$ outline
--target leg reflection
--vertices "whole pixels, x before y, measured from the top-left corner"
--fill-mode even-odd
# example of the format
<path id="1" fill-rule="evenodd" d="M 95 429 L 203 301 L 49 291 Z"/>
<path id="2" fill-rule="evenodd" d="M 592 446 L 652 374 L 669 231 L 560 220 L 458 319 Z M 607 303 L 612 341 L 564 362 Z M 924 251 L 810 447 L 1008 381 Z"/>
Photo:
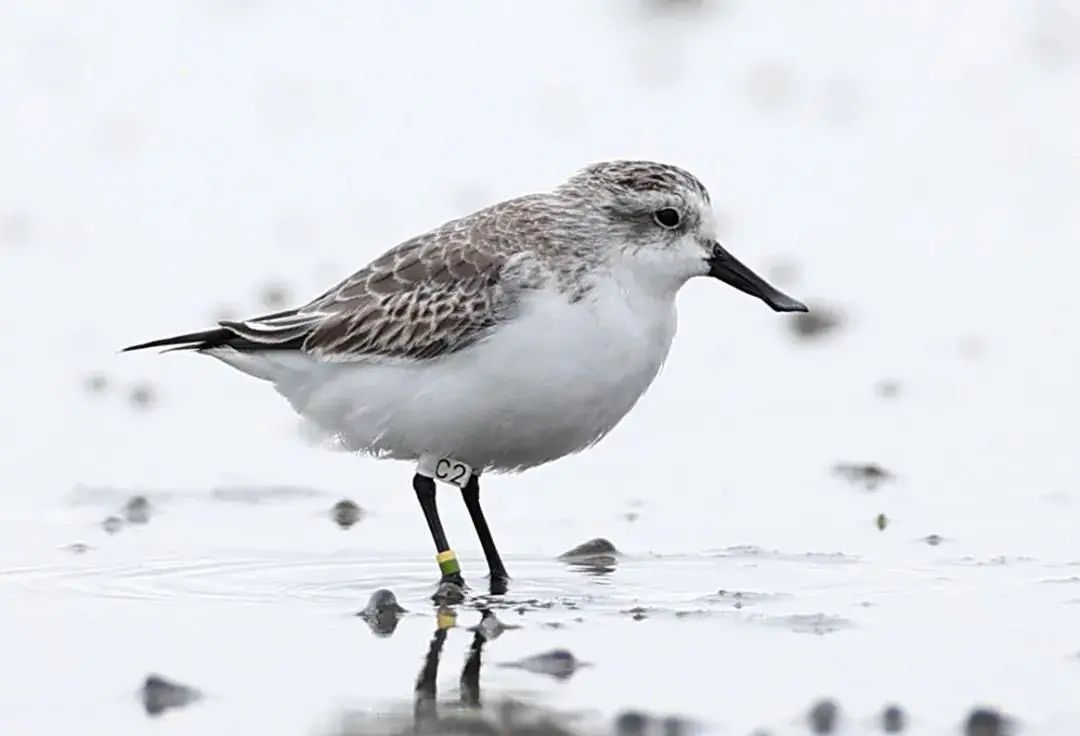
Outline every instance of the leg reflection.
<path id="1" fill-rule="evenodd" d="M 445 607 L 439 610 L 437 617 L 437 627 L 433 635 L 414 689 L 414 716 L 416 729 L 432 725 L 440 720 L 437 698 L 437 678 L 442 653 L 449 630 L 456 625 L 456 613 Z M 481 624 L 473 629 L 473 637 L 460 678 L 460 706 L 469 709 L 479 709 L 482 705 L 480 679 L 483 649 L 487 641 L 492 638 L 492 627 Z M 494 618 L 490 611 L 482 612 L 486 621 Z"/>
<path id="2" fill-rule="evenodd" d="M 481 704 L 480 681 L 481 655 L 486 638 L 479 628 L 475 633 L 465 665 L 460 678 L 461 701 L 464 706 L 471 708 L 479 708 Z"/>
<path id="3" fill-rule="evenodd" d="M 437 698 L 437 677 L 440 658 L 447 636 L 447 631 L 455 625 L 456 614 L 448 609 L 440 609 L 437 615 L 437 627 L 425 656 L 424 663 L 417 679 L 414 691 L 414 717 L 417 725 L 438 720 Z"/>

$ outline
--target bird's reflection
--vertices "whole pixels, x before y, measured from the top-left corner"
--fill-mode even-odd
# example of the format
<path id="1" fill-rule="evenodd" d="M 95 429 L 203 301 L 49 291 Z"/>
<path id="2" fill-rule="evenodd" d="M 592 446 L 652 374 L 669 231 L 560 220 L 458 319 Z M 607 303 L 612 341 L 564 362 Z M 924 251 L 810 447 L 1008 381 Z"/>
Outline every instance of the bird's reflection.
<path id="1" fill-rule="evenodd" d="M 449 630 L 456 626 L 456 613 L 451 609 L 443 607 L 437 612 L 437 626 L 431 640 L 415 685 L 414 694 L 414 717 L 417 728 L 431 724 L 439 720 L 437 696 L 437 678 L 441 655 Z M 473 637 L 460 680 L 460 706 L 469 709 L 481 708 L 480 674 L 483 648 L 489 638 L 494 638 L 491 627 L 484 627 L 483 621 L 494 618 L 490 611 L 484 610 L 482 614 L 482 624 L 472 629 Z"/>
<path id="2" fill-rule="evenodd" d="M 427 645 L 422 664 L 415 681 L 411 714 L 407 707 L 376 711 L 365 710 L 345 713 L 335 736 L 400 736 L 423 734 L 503 734 L 507 736 L 573 736 L 584 733 L 571 724 L 572 716 L 496 692 L 485 701 L 481 685 L 481 673 L 485 647 L 508 630 L 520 628 L 500 621 L 491 608 L 480 608 L 481 621 L 466 630 L 471 638 L 459 679 L 458 696 L 439 700 L 438 677 L 441 660 L 451 629 L 457 628 L 457 609 L 443 605 L 436 611 L 436 626 Z M 566 680 L 578 669 L 587 665 L 565 650 L 553 650 L 517 662 L 498 664 Z M 380 632 L 373 622 L 397 604 L 380 591 L 363 614 L 377 636 L 388 636 L 391 632 Z M 478 609 L 462 609 L 471 612 Z"/>

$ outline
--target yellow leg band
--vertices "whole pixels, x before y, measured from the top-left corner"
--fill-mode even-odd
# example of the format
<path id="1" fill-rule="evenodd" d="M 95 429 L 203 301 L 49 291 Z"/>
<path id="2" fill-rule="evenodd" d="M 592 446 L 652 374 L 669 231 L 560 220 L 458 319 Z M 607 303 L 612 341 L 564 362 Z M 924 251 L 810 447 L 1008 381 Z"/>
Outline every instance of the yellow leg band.
<path id="1" fill-rule="evenodd" d="M 445 630 L 456 626 L 456 613 L 451 609 L 443 607 L 437 613 L 437 628 L 440 630 Z"/>
<path id="2" fill-rule="evenodd" d="M 460 567 L 455 554 L 451 549 L 437 554 L 436 559 L 443 575 L 451 575 L 460 572 Z"/>

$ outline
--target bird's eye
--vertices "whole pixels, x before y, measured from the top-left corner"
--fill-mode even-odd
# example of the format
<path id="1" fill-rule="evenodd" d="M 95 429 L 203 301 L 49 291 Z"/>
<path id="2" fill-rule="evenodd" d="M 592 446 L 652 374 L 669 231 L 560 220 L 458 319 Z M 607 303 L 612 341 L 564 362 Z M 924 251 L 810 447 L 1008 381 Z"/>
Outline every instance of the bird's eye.
<path id="1" fill-rule="evenodd" d="M 671 208 L 662 208 L 653 213 L 653 218 L 657 224 L 666 229 L 673 229 L 678 227 L 681 222 L 681 216 L 677 209 Z"/>
<path id="2" fill-rule="evenodd" d="M 719 258 L 727 254 L 722 246 L 718 243 L 713 243 L 711 250 L 713 258 Z"/>

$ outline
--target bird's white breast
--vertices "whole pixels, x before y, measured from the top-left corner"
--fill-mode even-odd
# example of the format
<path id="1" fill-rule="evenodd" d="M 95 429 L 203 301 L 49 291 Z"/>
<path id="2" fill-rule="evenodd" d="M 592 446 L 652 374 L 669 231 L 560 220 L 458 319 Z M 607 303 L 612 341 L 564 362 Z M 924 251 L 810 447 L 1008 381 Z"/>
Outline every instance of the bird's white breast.
<path id="1" fill-rule="evenodd" d="M 322 364 L 274 382 L 302 415 L 347 448 L 410 460 L 425 452 L 458 458 L 478 468 L 510 470 L 534 466 L 583 449 L 604 436 L 628 412 L 656 376 L 668 352 L 677 325 L 673 296 L 642 293 L 629 282 L 606 278 L 577 303 L 551 288 L 526 292 L 517 315 L 479 343 L 439 359 L 407 364 Z"/>

